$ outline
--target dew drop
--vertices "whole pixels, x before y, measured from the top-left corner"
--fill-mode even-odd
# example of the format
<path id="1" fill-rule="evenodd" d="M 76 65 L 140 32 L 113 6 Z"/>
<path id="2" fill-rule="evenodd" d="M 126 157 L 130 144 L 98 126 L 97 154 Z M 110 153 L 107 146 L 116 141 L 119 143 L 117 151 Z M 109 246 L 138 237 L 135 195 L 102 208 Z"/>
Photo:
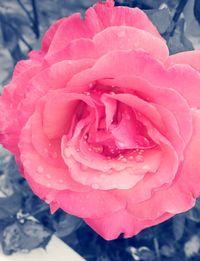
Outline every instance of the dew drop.
<path id="1" fill-rule="evenodd" d="M 145 165 L 141 168 L 145 170 L 150 170 L 149 166 L 147 165 Z"/>
<path id="2" fill-rule="evenodd" d="M 138 154 L 142 155 L 144 152 L 144 150 L 140 150 L 139 149 Z"/>
<path id="3" fill-rule="evenodd" d="M 127 159 L 132 160 L 135 158 L 133 156 L 128 156 L 130 157 Z"/>
<path id="4" fill-rule="evenodd" d="M 90 96 L 90 92 L 84 92 L 85 95 Z"/>
<path id="5" fill-rule="evenodd" d="M 137 155 L 135 158 L 136 162 L 143 162 L 144 161 L 144 157 L 141 155 Z"/>
<path id="6" fill-rule="evenodd" d="M 104 172 L 107 172 L 108 171 L 108 167 L 106 166 L 104 166 L 103 169 Z"/>
<path id="7" fill-rule="evenodd" d="M 126 158 L 122 158 L 122 162 L 127 162 L 127 159 Z"/>
<path id="8" fill-rule="evenodd" d="M 87 149 L 90 151 L 92 151 L 92 148 L 90 147 Z"/>
<path id="9" fill-rule="evenodd" d="M 46 174 L 45 176 L 47 179 L 51 179 L 51 175 L 50 174 Z"/>
<path id="10" fill-rule="evenodd" d="M 88 138 L 88 134 L 85 134 L 84 137 L 85 140 L 89 139 Z"/>
<path id="11" fill-rule="evenodd" d="M 65 148 L 64 153 L 67 158 L 68 158 L 72 155 L 71 154 L 68 148 Z"/>
<path id="12" fill-rule="evenodd" d="M 92 148 L 94 152 L 98 153 L 102 153 L 103 151 L 103 146 L 96 146 L 98 147 L 95 146 Z"/>
<path id="13" fill-rule="evenodd" d="M 124 30 L 122 30 L 118 32 L 120 33 L 116 34 L 121 38 L 121 37 L 125 37 L 126 33 Z"/>
<path id="14" fill-rule="evenodd" d="M 93 83 L 90 83 L 89 86 L 91 89 L 93 87 Z"/>
<path id="15" fill-rule="evenodd" d="M 92 188 L 95 189 L 99 189 L 99 185 L 95 183 L 93 185 L 92 183 Z"/>
<path id="16" fill-rule="evenodd" d="M 44 169 L 42 166 L 38 166 L 37 169 L 38 174 L 39 173 L 43 173 Z"/>
<path id="17" fill-rule="evenodd" d="M 60 184 L 64 183 L 64 180 L 63 179 L 59 179 L 58 182 Z"/>

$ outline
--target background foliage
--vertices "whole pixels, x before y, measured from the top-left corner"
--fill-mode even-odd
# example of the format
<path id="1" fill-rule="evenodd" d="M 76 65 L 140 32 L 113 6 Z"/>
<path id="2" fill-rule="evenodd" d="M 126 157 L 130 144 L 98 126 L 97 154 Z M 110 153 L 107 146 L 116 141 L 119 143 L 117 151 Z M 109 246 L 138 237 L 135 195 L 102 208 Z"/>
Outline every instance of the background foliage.
<path id="1" fill-rule="evenodd" d="M 38 247 L 45 247 L 54 233 L 89 261 L 118 261 L 127 260 L 161 261 L 200 260 L 200 200 L 197 200 L 196 206 L 186 213 L 178 215 L 168 221 L 154 227 L 145 230 L 135 237 L 126 240 L 122 238 L 109 242 L 105 241 L 88 227 L 81 219 L 67 214 L 60 210 L 50 216 L 49 207 L 32 193 L 25 180 L 19 175 L 17 167 L 13 158 L 7 151 L 0 147 L 0 243 L 6 256 L 18 251 L 26 252 Z M 85 9 L 97 1 L 93 0 L 12 0 L 8 1 L 0 0 L 0 89 L 8 82 L 12 74 L 13 68 L 17 61 L 25 58 L 29 50 L 39 48 L 41 37 L 48 27 L 57 19 L 75 12 L 79 11 L 83 14 Z M 145 11 L 167 42 L 171 53 L 200 48 L 200 0 L 121 0 L 117 0 L 115 4 L 141 8 Z"/>

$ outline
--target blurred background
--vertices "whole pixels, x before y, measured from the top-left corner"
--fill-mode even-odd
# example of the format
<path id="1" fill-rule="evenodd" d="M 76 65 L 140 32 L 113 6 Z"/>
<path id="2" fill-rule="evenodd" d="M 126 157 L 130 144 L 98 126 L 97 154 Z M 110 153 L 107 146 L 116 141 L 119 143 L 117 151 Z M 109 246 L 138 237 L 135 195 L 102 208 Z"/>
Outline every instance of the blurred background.
<path id="1" fill-rule="evenodd" d="M 25 181 L 18 173 L 18 169 L 12 156 L 0 146 L 0 244 L 4 255 L 10 255 L 16 252 L 27 252 L 39 247 L 45 248 L 52 236 L 56 235 L 88 261 L 121 261 L 125 260 L 166 261 L 200 260 L 200 199 L 193 209 L 186 213 L 178 215 L 168 221 L 154 227 L 145 230 L 135 237 L 128 239 L 120 238 L 110 242 L 104 240 L 94 232 L 79 218 L 66 214 L 60 210 L 50 216 L 49 207 L 32 193 Z M 83 16 L 86 9 L 97 1 L 92 0 L 0 0 L 0 93 L 5 84 L 10 80 L 14 66 L 18 61 L 27 57 L 27 53 L 33 49 L 39 49 L 42 36 L 49 26 L 58 19 L 76 12 L 81 12 Z M 115 5 L 121 5 L 140 8 L 144 10 L 166 40 L 171 54 L 187 50 L 200 49 L 200 0 L 117 0 Z"/>

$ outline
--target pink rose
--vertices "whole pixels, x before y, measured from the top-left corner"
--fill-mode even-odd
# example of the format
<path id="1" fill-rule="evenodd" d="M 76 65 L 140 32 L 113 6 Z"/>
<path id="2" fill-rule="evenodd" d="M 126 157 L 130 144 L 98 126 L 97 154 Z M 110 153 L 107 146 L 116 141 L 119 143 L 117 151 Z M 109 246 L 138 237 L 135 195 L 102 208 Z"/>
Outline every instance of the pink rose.
<path id="1" fill-rule="evenodd" d="M 187 210 L 194 206 L 196 198 L 200 193 L 200 51 L 185 52 L 170 56 L 165 42 L 144 13 L 137 8 L 115 7 L 113 0 L 109 0 L 105 3 L 99 3 L 88 9 L 84 21 L 77 13 L 69 17 L 61 19 L 51 26 L 43 38 L 41 50 L 30 52 L 28 60 L 19 62 L 15 68 L 12 80 L 5 88 L 0 101 L 0 142 L 14 154 L 24 176 L 36 194 L 50 204 L 53 213 L 58 207 L 69 213 L 80 217 L 100 235 L 109 240 L 117 238 L 122 232 L 126 238 L 136 234 L 145 228 L 162 222 L 176 214 Z"/>

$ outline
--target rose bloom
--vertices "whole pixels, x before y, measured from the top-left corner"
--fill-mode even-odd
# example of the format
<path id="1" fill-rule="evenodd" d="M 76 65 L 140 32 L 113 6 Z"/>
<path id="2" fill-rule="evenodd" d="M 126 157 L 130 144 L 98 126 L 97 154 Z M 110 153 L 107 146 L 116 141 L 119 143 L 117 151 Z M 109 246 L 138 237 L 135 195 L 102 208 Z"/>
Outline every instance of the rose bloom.
<path id="1" fill-rule="evenodd" d="M 52 25 L 43 38 L 41 50 L 29 52 L 29 60 L 21 61 L 16 65 L 11 82 L 6 86 L 0 99 L 0 142 L 13 153 L 23 175 L 36 195 L 50 204 L 52 213 L 60 208 L 68 213 L 80 217 L 101 236 L 108 240 L 115 239 L 123 232 L 125 238 L 131 237 L 145 228 L 163 222 L 178 213 L 184 212 L 193 207 L 200 191 L 200 51 L 185 52 L 170 56 L 165 41 L 144 13 L 136 8 L 114 7 L 114 1 L 109 0 L 105 3 L 99 3 L 87 10 L 83 20 L 79 13 L 59 20 Z"/>

